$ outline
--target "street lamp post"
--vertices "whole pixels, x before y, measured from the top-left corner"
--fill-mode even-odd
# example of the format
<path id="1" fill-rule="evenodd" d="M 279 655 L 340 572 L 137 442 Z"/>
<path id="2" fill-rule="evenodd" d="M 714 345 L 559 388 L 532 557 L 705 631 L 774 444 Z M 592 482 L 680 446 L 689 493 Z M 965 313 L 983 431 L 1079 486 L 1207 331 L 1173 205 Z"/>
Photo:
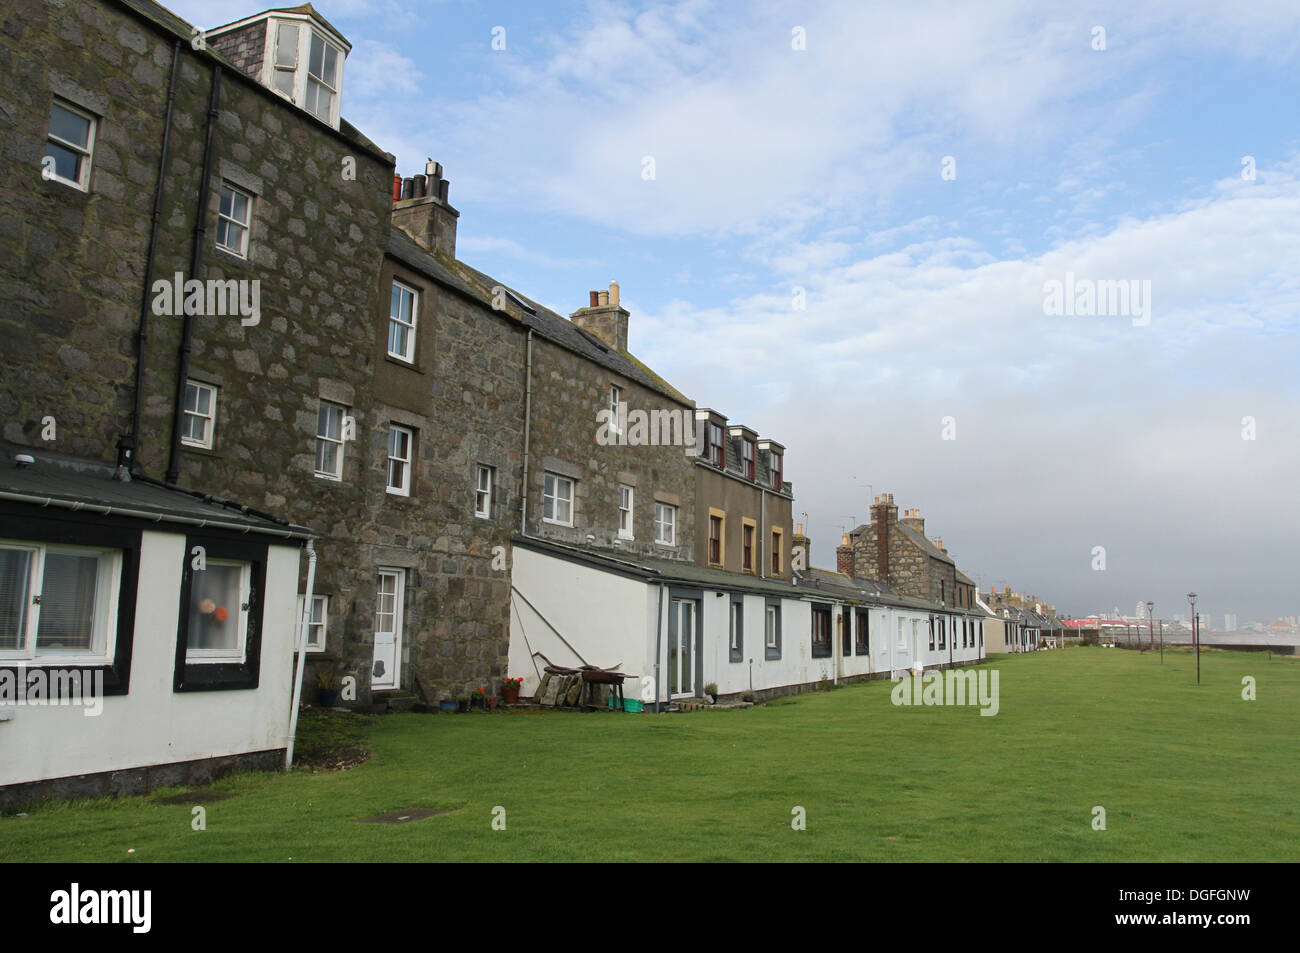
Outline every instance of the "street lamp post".
<path id="1" fill-rule="evenodd" d="M 1197 594 L 1193 592 L 1188 593 L 1188 598 L 1192 611 L 1192 625 L 1196 657 L 1197 679 L 1197 684 L 1200 684 L 1199 640 L 1199 623 L 1196 608 L 1196 604 Z"/>
<path id="2" fill-rule="evenodd" d="M 1147 601 L 1146 606 L 1148 616 L 1149 638 L 1149 646 L 1154 647 L 1153 601 Z M 1161 653 L 1161 661 L 1163 664 L 1163 650 Z"/>

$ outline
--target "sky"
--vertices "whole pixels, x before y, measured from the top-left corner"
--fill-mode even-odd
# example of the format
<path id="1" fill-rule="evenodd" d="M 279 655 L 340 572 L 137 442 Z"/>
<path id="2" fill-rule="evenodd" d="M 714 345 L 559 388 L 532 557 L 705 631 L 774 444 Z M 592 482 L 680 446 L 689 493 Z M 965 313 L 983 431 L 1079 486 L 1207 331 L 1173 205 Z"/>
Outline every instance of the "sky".
<path id="1" fill-rule="evenodd" d="M 692 399 L 785 444 L 796 516 L 812 539 L 812 564 L 831 568 L 840 534 L 867 519 L 872 495 L 891 491 L 899 508 L 917 508 L 963 570 L 982 585 L 1034 593 L 1069 615 L 1134 610 L 1137 601 L 1154 601 L 1159 618 L 1188 613 L 1189 590 L 1215 625 L 1300 613 L 1295 545 L 1300 533 L 1300 367 L 1300 5 L 1288 0 L 1244 3 L 830 2 L 471 3 L 321 0 L 313 5 L 353 43 L 343 74 L 343 115 L 413 175 L 432 157 L 443 164 L 459 219 L 457 256 L 564 315 L 586 304 L 588 291 L 618 280 L 630 318 L 629 349 Z M 244 0 L 174 0 L 168 6 L 198 27 L 212 27 L 259 11 Z"/>

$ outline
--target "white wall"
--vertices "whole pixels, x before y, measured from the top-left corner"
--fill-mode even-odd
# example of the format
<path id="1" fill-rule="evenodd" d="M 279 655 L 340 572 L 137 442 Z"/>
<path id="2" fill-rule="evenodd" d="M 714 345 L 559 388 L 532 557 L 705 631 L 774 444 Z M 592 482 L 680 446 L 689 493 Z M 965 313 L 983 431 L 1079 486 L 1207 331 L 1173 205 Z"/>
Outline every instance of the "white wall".
<path id="1" fill-rule="evenodd" d="M 531 697 L 538 687 L 545 661 L 532 658 L 532 652 L 541 652 L 557 665 L 576 667 L 587 663 L 604 669 L 621 662 L 618 671 L 635 676 L 624 683 L 625 698 L 642 698 L 640 677 L 652 673 L 648 663 L 653 657 L 655 599 L 659 588 L 640 581 L 518 546 L 512 548 L 512 592 L 509 676 L 525 678 L 520 693 Z"/>
<path id="2" fill-rule="evenodd" d="M 81 706 L 9 706 L 14 718 L 0 723 L 0 783 L 15 783 L 155 765 L 285 747 L 288 739 L 299 556 L 299 547 L 273 544 L 269 546 L 258 689 L 175 693 L 173 685 L 185 535 L 145 531 L 142 539 L 129 694 L 104 698 L 102 714 L 88 717 Z"/>

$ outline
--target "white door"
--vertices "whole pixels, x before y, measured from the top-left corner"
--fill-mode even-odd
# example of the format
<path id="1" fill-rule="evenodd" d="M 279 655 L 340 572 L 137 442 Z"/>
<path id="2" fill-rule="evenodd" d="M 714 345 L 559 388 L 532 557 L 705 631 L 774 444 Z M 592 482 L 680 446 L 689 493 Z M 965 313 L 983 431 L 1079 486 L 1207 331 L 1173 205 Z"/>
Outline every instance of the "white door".
<path id="1" fill-rule="evenodd" d="M 371 676 L 371 687 L 375 690 L 395 689 L 400 686 L 400 660 L 405 570 L 380 568 L 378 572 L 373 664 Z"/>

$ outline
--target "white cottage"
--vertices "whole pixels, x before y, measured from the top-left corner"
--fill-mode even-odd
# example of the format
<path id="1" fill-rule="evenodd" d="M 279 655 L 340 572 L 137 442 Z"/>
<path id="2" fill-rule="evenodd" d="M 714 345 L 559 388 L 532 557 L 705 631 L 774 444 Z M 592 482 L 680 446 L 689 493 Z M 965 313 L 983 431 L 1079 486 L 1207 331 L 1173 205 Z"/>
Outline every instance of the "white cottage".
<path id="1" fill-rule="evenodd" d="M 879 677 L 912 669 L 972 664 L 985 657 L 980 613 L 955 610 L 897 594 L 888 587 L 822 570 L 810 570 L 787 582 L 703 568 L 685 562 L 618 555 L 519 535 L 513 540 L 510 674 L 523 677 L 522 695 L 532 695 L 539 686 L 546 658 L 559 665 L 613 667 L 628 675 L 625 696 L 660 705 L 703 695 L 706 684 L 716 684 L 719 696 L 779 694 L 821 683 Z"/>
<path id="2" fill-rule="evenodd" d="M 40 452 L 0 449 L 0 806 L 52 797 L 142 793 L 160 785 L 195 783 L 240 768 L 275 768 L 283 764 L 290 735 L 293 660 L 300 553 L 311 531 L 244 508 L 123 474 L 124 470 Z"/>

